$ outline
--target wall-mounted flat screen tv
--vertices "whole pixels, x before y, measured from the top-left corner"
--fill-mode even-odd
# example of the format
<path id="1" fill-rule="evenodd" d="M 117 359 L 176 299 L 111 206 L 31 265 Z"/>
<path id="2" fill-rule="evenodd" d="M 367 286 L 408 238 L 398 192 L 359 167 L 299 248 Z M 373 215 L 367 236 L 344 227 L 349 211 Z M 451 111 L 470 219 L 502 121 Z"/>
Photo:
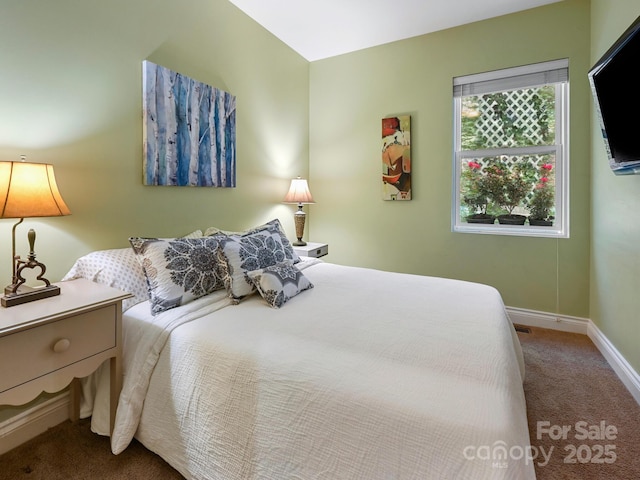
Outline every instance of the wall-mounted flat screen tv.
<path id="1" fill-rule="evenodd" d="M 640 110 L 636 88 L 639 84 L 640 60 L 640 16 L 634 23 L 629 27 L 593 67 L 588 74 L 610 166 L 615 174 L 640 174 Z"/>

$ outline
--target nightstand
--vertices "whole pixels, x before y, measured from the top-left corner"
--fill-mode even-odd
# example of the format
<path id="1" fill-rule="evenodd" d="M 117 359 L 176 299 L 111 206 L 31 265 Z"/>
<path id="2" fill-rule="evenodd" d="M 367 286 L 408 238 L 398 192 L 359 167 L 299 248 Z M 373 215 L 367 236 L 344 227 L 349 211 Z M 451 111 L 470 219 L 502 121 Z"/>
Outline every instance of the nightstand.
<path id="1" fill-rule="evenodd" d="M 297 255 L 301 256 L 318 258 L 324 256 L 328 254 L 328 244 L 324 243 L 315 243 L 309 242 L 304 246 L 294 246 L 293 248 Z"/>
<path id="2" fill-rule="evenodd" d="M 72 381 L 70 417 L 72 421 L 79 419 L 79 386 L 74 379 L 87 376 L 97 369 L 104 360 L 110 359 L 110 426 L 112 432 L 122 381 L 121 351 L 122 301 L 132 295 L 116 289 L 83 279 L 57 283 L 61 290 L 61 295 L 6 308 L 0 308 L 0 405 L 21 405 L 32 400 L 44 391 L 53 393 L 63 389 Z"/>

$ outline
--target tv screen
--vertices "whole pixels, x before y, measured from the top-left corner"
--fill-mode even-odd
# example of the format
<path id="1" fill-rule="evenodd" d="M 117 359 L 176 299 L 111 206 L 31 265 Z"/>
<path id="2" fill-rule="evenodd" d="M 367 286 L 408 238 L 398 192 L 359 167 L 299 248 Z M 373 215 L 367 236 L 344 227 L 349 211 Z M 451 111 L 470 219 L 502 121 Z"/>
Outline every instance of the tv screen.
<path id="1" fill-rule="evenodd" d="M 631 25 L 592 68 L 588 74 L 610 166 L 614 173 L 622 175 L 627 174 L 640 174 L 640 109 L 636 103 L 636 95 L 635 88 L 638 84 L 638 73 L 640 69 L 640 16 L 635 22 Z"/>

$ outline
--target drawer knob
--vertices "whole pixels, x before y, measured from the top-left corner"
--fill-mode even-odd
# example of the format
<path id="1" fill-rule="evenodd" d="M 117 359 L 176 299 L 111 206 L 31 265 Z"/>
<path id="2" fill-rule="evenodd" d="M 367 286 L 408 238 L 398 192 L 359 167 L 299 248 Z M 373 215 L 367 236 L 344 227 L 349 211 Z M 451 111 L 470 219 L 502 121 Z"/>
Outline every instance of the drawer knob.
<path id="1" fill-rule="evenodd" d="M 69 349 L 70 343 L 69 339 L 64 338 L 59 340 L 53 345 L 53 351 L 57 353 L 62 353 Z"/>

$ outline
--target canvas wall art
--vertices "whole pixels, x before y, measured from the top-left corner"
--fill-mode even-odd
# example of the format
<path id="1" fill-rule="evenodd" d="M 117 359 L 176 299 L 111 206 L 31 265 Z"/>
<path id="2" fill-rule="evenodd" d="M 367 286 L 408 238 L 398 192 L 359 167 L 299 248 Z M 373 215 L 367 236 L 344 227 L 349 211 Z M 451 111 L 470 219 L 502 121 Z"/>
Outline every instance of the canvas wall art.
<path id="1" fill-rule="evenodd" d="M 382 119 L 382 174 L 383 200 L 411 200 L 411 148 L 410 131 L 411 117 L 407 115 L 387 118 Z"/>
<path id="2" fill-rule="evenodd" d="M 236 187 L 236 98 L 231 94 L 200 82 L 148 61 L 143 61 L 143 143 L 144 147 L 143 180 L 145 185 Z"/>

